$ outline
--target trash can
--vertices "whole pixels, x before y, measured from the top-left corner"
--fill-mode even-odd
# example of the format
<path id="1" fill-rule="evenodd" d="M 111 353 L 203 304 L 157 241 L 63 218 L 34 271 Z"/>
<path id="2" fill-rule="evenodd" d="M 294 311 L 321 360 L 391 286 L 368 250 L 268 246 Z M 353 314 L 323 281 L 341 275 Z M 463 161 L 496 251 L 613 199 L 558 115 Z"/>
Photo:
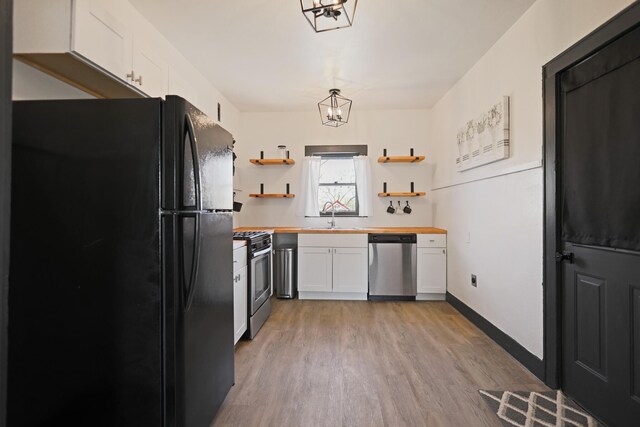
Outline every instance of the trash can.
<path id="1" fill-rule="evenodd" d="M 297 291 L 297 250 L 295 246 L 284 246 L 277 248 L 275 251 L 274 264 L 274 281 L 276 296 L 277 298 L 292 299 L 296 297 Z"/>

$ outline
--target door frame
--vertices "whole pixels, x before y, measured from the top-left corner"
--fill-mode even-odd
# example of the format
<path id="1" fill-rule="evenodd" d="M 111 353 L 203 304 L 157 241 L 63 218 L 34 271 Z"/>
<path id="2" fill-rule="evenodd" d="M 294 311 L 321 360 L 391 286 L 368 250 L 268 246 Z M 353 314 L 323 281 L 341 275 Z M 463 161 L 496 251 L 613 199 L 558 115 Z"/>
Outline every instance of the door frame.
<path id="1" fill-rule="evenodd" d="M 9 232 L 11 160 L 11 138 L 12 106 L 11 102 L 12 84 L 12 0 L 0 0 L 0 75 L 5 76 L 0 82 L 0 425 L 4 425 L 6 418 L 6 385 L 8 334 L 7 328 L 8 314 L 8 290 L 9 244 Z"/>
<path id="2" fill-rule="evenodd" d="M 543 260 L 544 290 L 543 300 L 544 314 L 544 361 L 545 383 L 552 388 L 562 388 L 561 374 L 562 338 L 562 313 L 561 266 L 555 261 L 555 254 L 560 248 L 559 190 L 561 185 L 559 170 L 556 164 L 558 150 L 561 140 L 558 117 L 560 112 L 559 77 L 563 71 L 587 58 L 598 50 L 615 41 L 640 25 L 640 1 L 636 1 L 594 31 L 552 60 L 543 67 L 543 124 L 544 128 L 543 141 L 544 167 L 544 213 Z"/>

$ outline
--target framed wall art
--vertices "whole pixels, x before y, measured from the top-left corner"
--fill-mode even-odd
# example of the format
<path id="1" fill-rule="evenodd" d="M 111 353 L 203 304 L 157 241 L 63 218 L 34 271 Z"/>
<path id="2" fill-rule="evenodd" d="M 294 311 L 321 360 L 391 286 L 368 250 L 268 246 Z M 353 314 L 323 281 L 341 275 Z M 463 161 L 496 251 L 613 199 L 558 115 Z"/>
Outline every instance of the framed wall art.
<path id="1" fill-rule="evenodd" d="M 456 167 L 460 172 L 508 158 L 510 154 L 509 102 L 509 96 L 504 96 L 501 101 L 497 102 L 475 119 L 470 120 L 457 132 L 457 146 Z"/>

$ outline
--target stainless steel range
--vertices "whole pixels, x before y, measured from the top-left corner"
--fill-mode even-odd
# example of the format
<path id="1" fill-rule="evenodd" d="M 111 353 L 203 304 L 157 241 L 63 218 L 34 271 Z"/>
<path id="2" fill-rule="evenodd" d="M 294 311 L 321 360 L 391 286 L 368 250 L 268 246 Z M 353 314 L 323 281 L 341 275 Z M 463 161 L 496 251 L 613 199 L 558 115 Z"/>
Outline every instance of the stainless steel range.
<path id="1" fill-rule="evenodd" d="M 271 268 L 272 264 L 271 259 L 272 254 L 271 235 L 267 233 L 258 231 L 250 231 L 246 232 L 234 232 L 234 240 L 247 240 L 248 278 L 248 320 L 247 337 L 252 340 L 269 316 L 271 311 L 271 307 L 269 299 L 271 292 Z"/>

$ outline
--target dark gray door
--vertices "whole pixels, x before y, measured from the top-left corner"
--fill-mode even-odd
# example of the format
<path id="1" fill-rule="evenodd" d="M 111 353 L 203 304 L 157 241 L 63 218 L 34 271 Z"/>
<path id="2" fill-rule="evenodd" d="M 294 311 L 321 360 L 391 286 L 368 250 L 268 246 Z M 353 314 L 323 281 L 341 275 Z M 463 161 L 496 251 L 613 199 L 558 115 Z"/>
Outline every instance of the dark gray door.
<path id="1" fill-rule="evenodd" d="M 561 251 L 557 259 L 562 262 L 562 386 L 566 393 L 611 426 L 637 426 L 640 419 L 640 29 L 635 29 L 560 75 L 560 178 Z"/>

